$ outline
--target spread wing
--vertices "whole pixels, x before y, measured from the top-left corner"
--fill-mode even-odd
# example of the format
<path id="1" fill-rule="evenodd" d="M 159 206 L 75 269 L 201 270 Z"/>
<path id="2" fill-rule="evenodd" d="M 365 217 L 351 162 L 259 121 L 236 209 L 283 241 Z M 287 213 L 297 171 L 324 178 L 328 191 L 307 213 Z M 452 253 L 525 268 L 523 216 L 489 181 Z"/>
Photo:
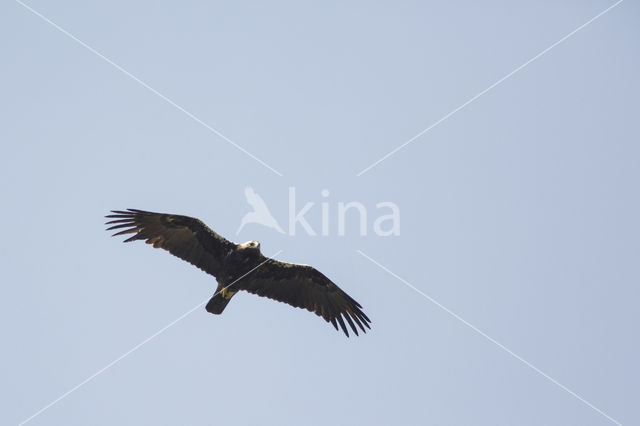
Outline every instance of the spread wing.
<path id="1" fill-rule="evenodd" d="M 236 285 L 238 289 L 286 303 L 295 307 L 304 308 L 320 316 L 332 324 L 338 331 L 338 323 L 348 338 L 349 335 L 344 319 L 357 336 L 358 332 L 355 323 L 364 333 L 369 327 L 370 320 L 362 311 L 362 306 L 320 272 L 311 266 L 281 262 L 269 258 L 268 261 L 258 268 L 244 280 L 240 280 Z"/>
<path id="2" fill-rule="evenodd" d="M 210 229 L 201 221 L 195 218 L 179 215 L 156 213 L 133 209 L 127 209 L 127 211 L 111 211 L 115 214 L 105 216 L 112 219 L 105 224 L 111 225 L 107 230 L 124 229 L 112 235 L 135 234 L 123 242 L 142 240 L 155 247 L 164 249 L 204 271 L 215 276 L 220 272 L 223 259 L 230 251 L 235 249 L 236 245 L 222 237 Z"/>

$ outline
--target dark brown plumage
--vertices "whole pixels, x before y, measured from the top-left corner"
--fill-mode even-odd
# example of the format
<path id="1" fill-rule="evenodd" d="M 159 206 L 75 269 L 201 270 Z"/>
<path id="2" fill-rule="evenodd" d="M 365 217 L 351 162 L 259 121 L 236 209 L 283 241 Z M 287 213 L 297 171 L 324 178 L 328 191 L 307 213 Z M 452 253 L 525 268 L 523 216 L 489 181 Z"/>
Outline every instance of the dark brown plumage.
<path id="1" fill-rule="evenodd" d="M 111 225 L 107 230 L 121 230 L 113 235 L 134 234 L 123 242 L 143 240 L 157 248 L 161 248 L 216 277 L 218 284 L 216 291 L 206 306 L 207 311 L 219 315 L 237 291 L 242 290 L 314 312 L 339 330 L 338 325 L 349 336 L 345 320 L 357 336 L 359 327 L 365 333 L 370 321 L 358 303 L 324 275 L 311 266 L 281 262 L 261 255 L 259 242 L 253 241 L 242 244 L 236 244 L 218 235 L 198 219 L 179 215 L 156 213 L 132 209 L 125 211 L 113 211 L 106 225 Z"/>

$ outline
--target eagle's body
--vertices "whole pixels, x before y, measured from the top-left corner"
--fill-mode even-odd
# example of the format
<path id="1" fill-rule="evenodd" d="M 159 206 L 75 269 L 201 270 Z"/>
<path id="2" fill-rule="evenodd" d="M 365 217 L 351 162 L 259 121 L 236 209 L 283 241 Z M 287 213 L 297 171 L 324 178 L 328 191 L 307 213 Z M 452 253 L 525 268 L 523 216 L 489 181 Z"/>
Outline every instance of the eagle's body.
<path id="1" fill-rule="evenodd" d="M 113 211 L 108 230 L 126 228 L 113 235 L 134 234 L 124 242 L 143 240 L 157 248 L 162 248 L 217 278 L 218 285 L 216 291 L 206 306 L 206 310 L 214 314 L 221 314 L 237 290 L 242 290 L 289 304 L 315 313 L 334 325 L 337 330 L 339 326 L 349 336 L 344 319 L 357 336 L 356 324 L 365 333 L 371 320 L 362 312 L 359 304 L 319 271 L 310 266 L 281 262 L 264 256 L 260 251 L 260 244 L 254 240 L 240 245 L 229 241 L 214 232 L 198 219 L 186 216 L 156 213 L 132 209 L 126 211 Z"/>

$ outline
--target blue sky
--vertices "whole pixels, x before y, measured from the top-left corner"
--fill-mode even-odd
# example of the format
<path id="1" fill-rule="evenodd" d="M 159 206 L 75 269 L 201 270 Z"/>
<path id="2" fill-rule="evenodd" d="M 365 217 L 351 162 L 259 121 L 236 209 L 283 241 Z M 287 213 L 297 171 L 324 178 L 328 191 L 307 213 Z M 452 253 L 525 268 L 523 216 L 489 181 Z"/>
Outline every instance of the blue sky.
<path id="1" fill-rule="evenodd" d="M 14 0 L 0 4 L 0 84 L 3 137 L 1 178 L 3 201 L 1 336 L 0 423 L 57 424 L 215 424 L 598 425 L 639 423 L 640 348 L 637 342 L 640 233 L 638 96 L 640 92 L 638 3 L 624 1 L 510 76 L 518 68 L 614 4 L 606 1 L 530 2 L 269 2 L 48 2 L 34 0 L 27 3 L 38 15 Z M 220 317 L 195 308 L 215 291 L 215 279 L 166 253 L 141 243 L 125 245 L 104 231 L 104 214 L 127 207 L 197 216 L 219 233 L 235 241 L 260 240 L 264 254 L 316 266 L 362 304 L 373 325 L 369 334 L 348 339 L 313 314 L 248 294 L 237 295 Z M 248 207 L 243 193 L 248 185 L 261 196 L 283 228 L 289 220 L 289 190 L 294 187 L 298 203 L 315 203 L 306 218 L 319 231 L 325 202 L 332 222 L 327 236 L 291 235 L 251 223 L 235 234 Z M 400 236 L 359 235 L 356 215 L 348 217 L 345 236 L 338 235 L 336 218 L 339 202 L 365 205 L 371 231 L 379 202 L 393 202 L 400 210 Z M 357 174 L 434 123 L 439 124 L 363 174 Z M 40 412 L 79 383 L 80 387 Z"/>

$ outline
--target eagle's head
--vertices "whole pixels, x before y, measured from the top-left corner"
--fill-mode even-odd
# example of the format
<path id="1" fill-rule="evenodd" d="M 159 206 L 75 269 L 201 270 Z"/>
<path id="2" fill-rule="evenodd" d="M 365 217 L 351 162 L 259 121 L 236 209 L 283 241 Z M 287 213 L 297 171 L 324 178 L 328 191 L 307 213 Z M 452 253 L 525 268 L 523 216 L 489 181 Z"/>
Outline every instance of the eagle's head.
<path id="1" fill-rule="evenodd" d="M 238 245 L 238 249 L 241 250 L 248 250 L 260 252 L 260 244 L 258 241 L 252 240 Z"/>

